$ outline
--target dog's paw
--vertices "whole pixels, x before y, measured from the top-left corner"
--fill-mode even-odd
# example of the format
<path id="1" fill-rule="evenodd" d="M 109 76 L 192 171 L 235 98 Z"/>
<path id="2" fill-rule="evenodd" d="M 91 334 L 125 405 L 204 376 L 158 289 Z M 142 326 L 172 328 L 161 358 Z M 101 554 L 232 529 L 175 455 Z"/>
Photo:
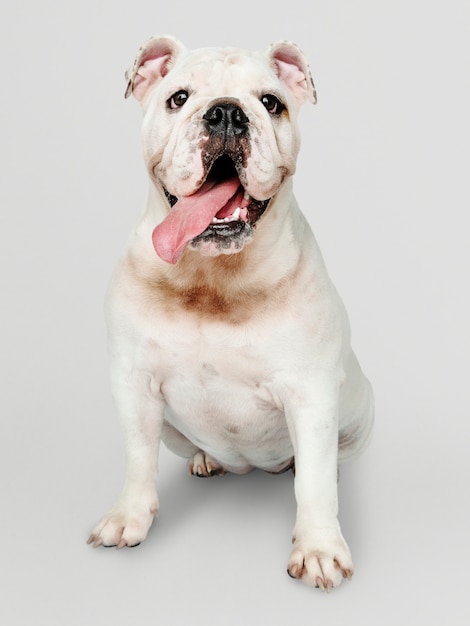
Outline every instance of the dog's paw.
<path id="1" fill-rule="evenodd" d="M 202 451 L 198 451 L 190 461 L 188 467 L 190 475 L 194 475 L 200 477 L 222 476 L 226 473 L 224 468 L 220 464 L 207 454 Z"/>
<path id="2" fill-rule="evenodd" d="M 141 503 L 137 506 L 130 506 L 119 501 L 114 508 L 103 517 L 93 530 L 89 538 L 87 543 L 97 547 L 101 546 L 108 547 L 115 547 L 118 549 L 125 547 L 134 547 L 141 543 L 146 537 L 153 520 L 157 515 L 158 511 L 158 503 L 154 501 L 145 506 Z"/>
<path id="3" fill-rule="evenodd" d="M 340 532 L 334 529 L 313 529 L 308 533 L 308 537 L 298 537 L 293 540 L 294 547 L 290 556 L 287 572 L 293 578 L 301 580 L 309 586 L 317 587 L 324 591 L 330 592 L 332 588 L 339 586 L 344 578 L 351 579 L 353 574 L 353 565 L 350 551 Z"/>

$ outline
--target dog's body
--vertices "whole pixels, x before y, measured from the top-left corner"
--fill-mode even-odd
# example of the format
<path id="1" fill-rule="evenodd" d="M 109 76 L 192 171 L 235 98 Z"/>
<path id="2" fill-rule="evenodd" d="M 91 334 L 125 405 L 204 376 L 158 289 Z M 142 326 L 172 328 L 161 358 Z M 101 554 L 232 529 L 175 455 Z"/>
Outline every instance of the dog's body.
<path id="1" fill-rule="evenodd" d="M 143 140 L 144 154 L 151 180 L 147 209 L 113 278 L 107 305 L 113 391 L 126 436 L 128 467 L 123 491 L 114 508 L 98 523 L 89 540 L 96 545 L 132 546 L 144 540 L 158 508 L 156 487 L 158 448 L 161 439 L 175 453 L 190 459 L 190 472 L 203 477 L 230 471 L 242 474 L 255 468 L 278 473 L 295 464 L 295 489 L 298 509 L 289 574 L 327 590 L 352 574 L 352 560 L 337 520 L 337 463 L 355 457 L 368 441 L 373 421 L 372 392 L 351 349 L 346 313 L 329 279 L 314 237 L 291 192 L 299 140 L 296 119 L 299 106 L 306 100 L 315 101 L 315 93 L 304 55 L 292 44 L 284 42 L 272 46 L 266 53 L 249 53 L 235 49 L 207 49 L 190 52 L 169 36 L 152 39 L 142 48 L 131 71 L 127 94 L 133 92 L 144 108 Z"/>

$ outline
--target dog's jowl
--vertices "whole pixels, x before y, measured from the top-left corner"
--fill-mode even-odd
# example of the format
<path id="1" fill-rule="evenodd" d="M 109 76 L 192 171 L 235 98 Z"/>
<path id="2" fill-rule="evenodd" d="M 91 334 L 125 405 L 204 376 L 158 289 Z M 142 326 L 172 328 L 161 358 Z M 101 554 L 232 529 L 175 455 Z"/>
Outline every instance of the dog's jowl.
<path id="1" fill-rule="evenodd" d="M 352 559 L 338 522 L 337 465 L 358 455 L 370 437 L 373 419 L 373 393 L 352 351 L 346 312 L 329 278 L 311 230 L 292 193 L 292 182 L 299 146 L 297 117 L 300 106 L 317 100 L 307 61 L 294 43 L 280 42 L 259 53 L 232 48 L 207 48 L 190 51 L 172 37 L 156 37 L 141 47 L 132 69 L 128 71 L 126 96 L 133 94 L 143 108 L 143 152 L 150 180 L 147 207 L 114 273 L 107 299 L 112 389 L 125 436 L 127 455 L 126 479 L 120 498 L 93 530 L 89 542 L 97 546 L 134 546 L 144 540 L 158 511 L 157 472 L 160 441 L 178 455 L 187 458 L 191 474 L 207 477 L 232 472 L 242 474 L 256 468 L 272 473 L 295 468 L 296 519 L 288 571 L 291 576 L 328 591 L 353 573 Z"/>

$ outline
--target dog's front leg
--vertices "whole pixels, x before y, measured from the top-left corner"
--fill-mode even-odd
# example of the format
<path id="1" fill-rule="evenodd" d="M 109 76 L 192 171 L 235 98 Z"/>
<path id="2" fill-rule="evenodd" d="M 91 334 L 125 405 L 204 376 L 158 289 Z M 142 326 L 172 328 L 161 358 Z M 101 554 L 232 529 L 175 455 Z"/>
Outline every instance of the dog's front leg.
<path id="1" fill-rule="evenodd" d="M 292 395 L 285 405 L 287 420 L 295 453 L 295 490 L 297 505 L 297 516 L 293 536 L 294 545 L 288 565 L 288 572 L 292 577 L 300 579 L 310 585 L 329 591 L 340 584 L 344 577 L 352 577 L 353 567 L 350 551 L 341 533 L 338 517 L 337 472 L 338 440 L 338 386 L 334 384 L 323 384 L 315 389 L 313 395 L 311 390 Z"/>
<path id="2" fill-rule="evenodd" d="M 155 390 L 151 377 L 148 373 L 115 359 L 111 367 L 111 374 L 113 393 L 124 431 L 127 457 L 127 463 L 124 487 L 114 507 L 104 516 L 93 530 L 88 541 L 96 547 L 101 545 L 121 548 L 125 546 L 133 547 L 145 539 L 152 522 L 158 511 L 158 501 L 156 485 L 159 446 L 163 420 L 163 400 Z"/>

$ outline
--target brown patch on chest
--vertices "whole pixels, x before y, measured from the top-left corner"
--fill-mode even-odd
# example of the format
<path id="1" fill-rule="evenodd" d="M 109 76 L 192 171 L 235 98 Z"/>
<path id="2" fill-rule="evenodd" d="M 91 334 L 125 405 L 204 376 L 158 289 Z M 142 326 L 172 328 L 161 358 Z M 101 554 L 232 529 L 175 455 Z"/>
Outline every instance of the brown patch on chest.
<path id="1" fill-rule="evenodd" d="M 202 284 L 180 289 L 164 279 L 158 282 L 158 288 L 164 295 L 166 302 L 174 304 L 178 307 L 205 317 L 209 317 L 223 319 L 237 315 L 236 310 L 245 308 L 242 301 L 232 299 L 222 292 L 207 285 Z"/>
<path id="2" fill-rule="evenodd" d="M 133 275 L 133 281 L 144 293 L 144 301 L 149 304 L 155 303 L 169 315 L 181 313 L 194 315 L 201 319 L 224 322 L 235 325 L 246 322 L 249 318 L 270 308 L 277 306 L 285 299 L 293 277 L 288 275 L 273 286 L 250 281 L 250 263 L 246 251 L 231 255 L 220 255 L 216 257 L 203 257 L 197 252 L 187 250 L 176 265 L 155 269 L 151 275 L 145 275 L 134 259 L 129 259 L 129 266 Z"/>
<path id="3" fill-rule="evenodd" d="M 181 309 L 202 318 L 224 321 L 233 324 L 241 323 L 251 316 L 255 310 L 263 306 L 268 298 L 268 291 L 260 286 L 247 286 L 242 278 L 245 269 L 246 261 L 243 251 L 237 255 L 221 256 L 214 258 L 202 258 L 204 269 L 195 254 L 189 252 L 181 259 L 182 263 L 157 281 L 156 287 L 164 298 L 166 307 Z"/>

